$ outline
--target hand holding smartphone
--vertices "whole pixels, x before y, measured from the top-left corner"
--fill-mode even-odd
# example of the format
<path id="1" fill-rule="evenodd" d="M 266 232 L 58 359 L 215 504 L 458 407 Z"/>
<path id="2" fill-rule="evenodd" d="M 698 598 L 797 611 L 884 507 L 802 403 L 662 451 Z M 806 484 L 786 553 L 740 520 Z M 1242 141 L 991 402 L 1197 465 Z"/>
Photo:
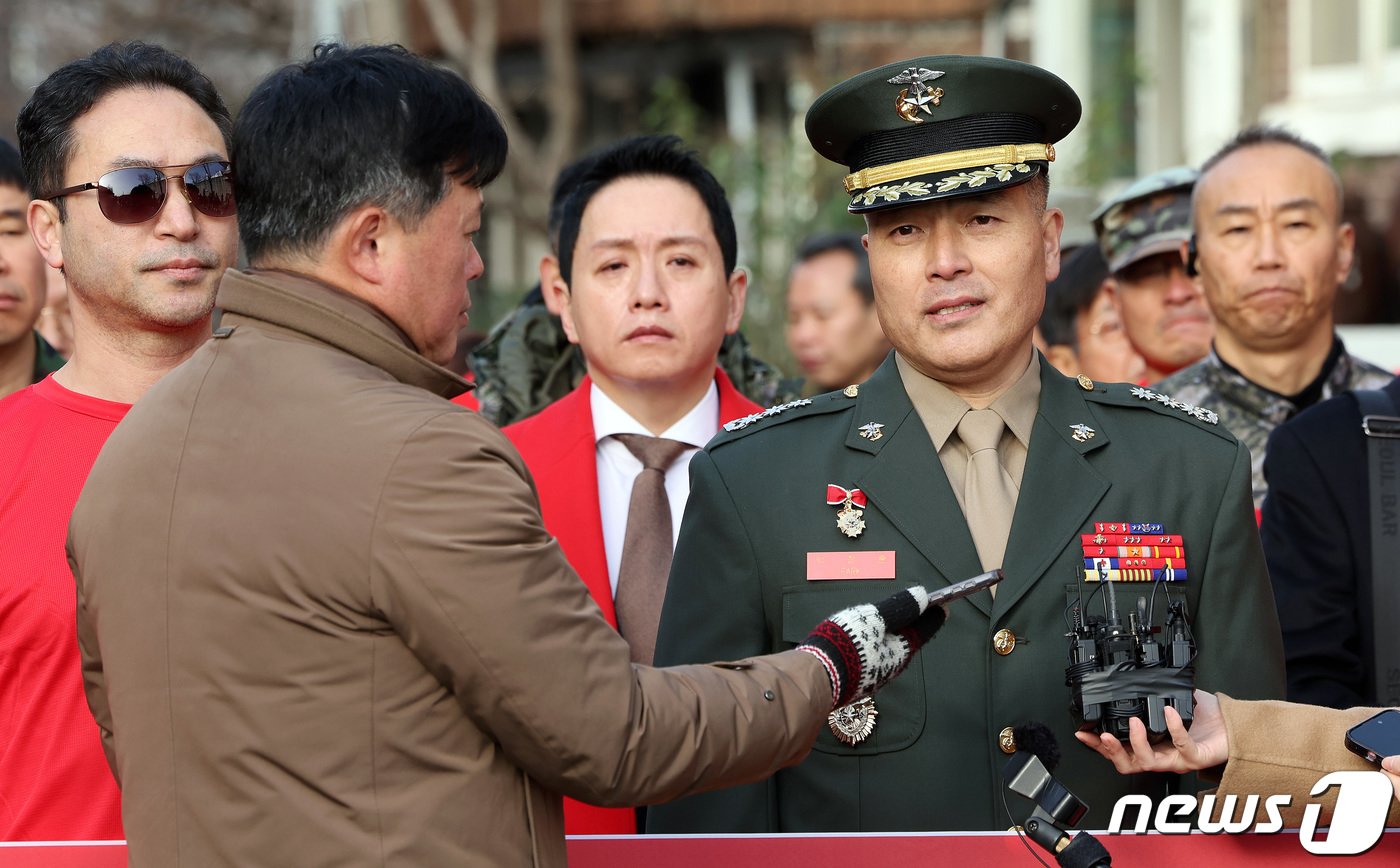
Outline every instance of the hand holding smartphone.
<path id="1" fill-rule="evenodd" d="M 1383 759 L 1389 756 L 1400 755 L 1400 711 L 1389 709 L 1380 712 L 1348 730 L 1345 736 L 1345 744 L 1348 749 L 1373 765 L 1379 767 Z"/>
<path id="2" fill-rule="evenodd" d="M 972 578 L 963 580 L 935 591 L 929 592 L 930 605 L 938 605 L 962 598 L 1001 582 L 1005 577 L 1002 569 L 995 569 Z"/>

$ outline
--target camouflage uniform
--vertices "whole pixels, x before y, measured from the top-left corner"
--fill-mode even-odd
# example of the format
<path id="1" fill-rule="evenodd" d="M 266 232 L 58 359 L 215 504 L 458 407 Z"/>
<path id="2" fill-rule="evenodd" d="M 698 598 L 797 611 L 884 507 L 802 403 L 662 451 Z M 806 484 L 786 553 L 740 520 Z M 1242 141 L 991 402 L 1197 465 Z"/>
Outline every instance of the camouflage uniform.
<path id="1" fill-rule="evenodd" d="M 1097 239 L 1110 273 L 1115 273 L 1140 260 L 1163 253 L 1175 253 L 1191 234 L 1192 218 L 1189 195 L 1199 174 L 1194 169 L 1182 166 L 1161 171 L 1137 180 L 1101 206 L 1092 217 Z"/>
<path id="2" fill-rule="evenodd" d="M 1276 427 L 1303 409 L 1287 398 L 1257 385 L 1225 366 L 1213 349 L 1204 359 L 1175 373 L 1151 387 L 1180 401 L 1209 409 L 1217 414 L 1220 422 L 1248 447 L 1251 453 L 1253 497 L 1256 509 L 1261 509 L 1267 490 L 1263 469 L 1265 450 L 1269 436 Z M 1319 402 L 1345 391 L 1380 388 L 1392 380 L 1394 375 L 1377 366 L 1349 355 L 1337 337 L 1340 354 L 1324 381 Z"/>
<path id="3" fill-rule="evenodd" d="M 548 311 L 537 288 L 527 295 L 516 309 L 492 329 L 488 337 L 470 356 L 482 416 L 502 427 L 532 415 L 575 389 L 587 369 L 579 348 L 568 341 L 558 317 Z M 800 396 L 802 381 L 783 378 L 781 372 L 753 355 L 746 339 L 739 333 L 726 336 L 719 350 L 718 363 L 741 393 L 764 407 L 789 402 Z"/>

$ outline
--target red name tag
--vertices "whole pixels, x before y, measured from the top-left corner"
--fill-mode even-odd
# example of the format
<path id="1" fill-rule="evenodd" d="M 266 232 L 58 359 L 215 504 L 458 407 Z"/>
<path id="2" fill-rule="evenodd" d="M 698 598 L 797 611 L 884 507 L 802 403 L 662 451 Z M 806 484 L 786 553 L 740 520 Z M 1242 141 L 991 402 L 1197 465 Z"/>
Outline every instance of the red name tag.
<path id="1" fill-rule="evenodd" d="M 807 552 L 807 581 L 846 580 L 883 580 L 895 578 L 896 551 L 882 551 L 834 552 Z"/>

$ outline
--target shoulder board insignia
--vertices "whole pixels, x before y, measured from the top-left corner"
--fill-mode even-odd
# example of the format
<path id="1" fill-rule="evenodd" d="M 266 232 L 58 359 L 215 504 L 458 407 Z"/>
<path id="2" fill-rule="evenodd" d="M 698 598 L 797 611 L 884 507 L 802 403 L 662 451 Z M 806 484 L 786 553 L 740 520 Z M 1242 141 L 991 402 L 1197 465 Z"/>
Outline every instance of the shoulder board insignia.
<path id="1" fill-rule="evenodd" d="M 1154 401 L 1163 405 L 1183 412 L 1201 421 L 1211 425 L 1217 425 L 1219 421 L 1218 415 L 1213 411 L 1174 399 L 1167 395 L 1141 387 L 1135 386 L 1130 388 L 1130 394 L 1134 397 L 1148 401 Z"/>
<path id="2" fill-rule="evenodd" d="M 774 406 L 753 414 L 730 421 L 723 426 L 725 431 L 736 431 L 741 430 L 756 422 L 794 408 L 810 405 L 812 403 L 810 399 L 798 399 L 787 403 Z"/>

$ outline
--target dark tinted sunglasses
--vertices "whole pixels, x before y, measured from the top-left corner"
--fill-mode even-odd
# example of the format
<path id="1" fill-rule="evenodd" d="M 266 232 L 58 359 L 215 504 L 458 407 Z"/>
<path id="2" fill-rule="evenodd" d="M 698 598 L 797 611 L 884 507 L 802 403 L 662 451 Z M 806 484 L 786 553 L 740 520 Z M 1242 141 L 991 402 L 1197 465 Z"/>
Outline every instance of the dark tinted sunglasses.
<path id="1" fill-rule="evenodd" d="M 177 179 L 188 203 L 203 214 L 213 217 L 227 217 L 236 214 L 232 168 L 229 162 L 213 161 L 189 166 L 180 176 L 167 176 L 161 170 L 181 167 L 125 167 L 105 173 L 97 181 L 66 188 L 47 198 L 51 200 L 91 189 L 97 189 L 99 209 L 107 219 L 116 224 L 136 224 L 150 219 L 159 213 L 166 198 L 166 180 Z"/>

